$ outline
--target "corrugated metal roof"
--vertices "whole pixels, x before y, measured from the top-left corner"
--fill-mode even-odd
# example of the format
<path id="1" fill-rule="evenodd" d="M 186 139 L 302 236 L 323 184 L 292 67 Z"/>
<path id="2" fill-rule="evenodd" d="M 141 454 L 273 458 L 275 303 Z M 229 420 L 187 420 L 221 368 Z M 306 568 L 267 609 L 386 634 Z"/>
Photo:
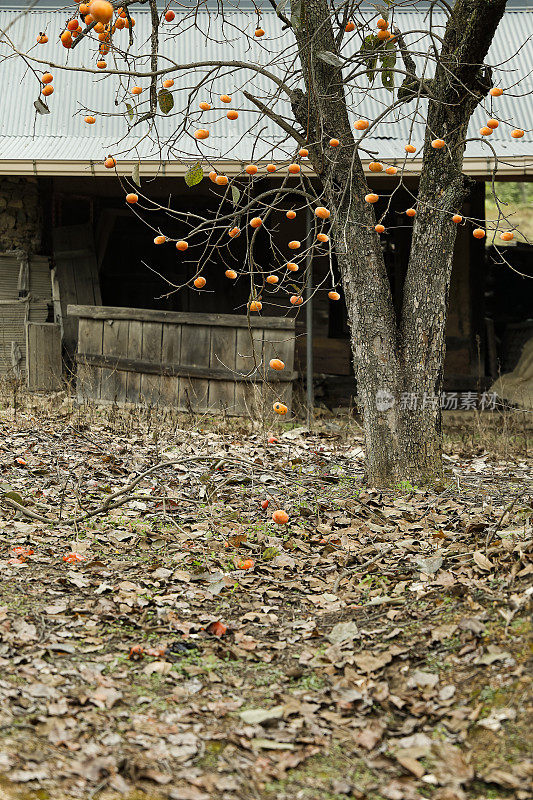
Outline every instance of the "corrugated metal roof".
<path id="1" fill-rule="evenodd" d="M 170 162 L 193 160 L 200 155 L 209 160 L 280 160 L 289 158 L 294 148 L 292 142 L 284 142 L 278 128 L 260 118 L 242 95 L 242 88 L 259 97 L 267 95 L 271 85 L 267 78 L 249 70 L 228 70 L 211 85 L 211 92 L 198 94 L 191 106 L 197 110 L 200 98 L 212 102 L 215 110 L 202 114 L 196 110 L 184 118 L 188 90 L 202 72 L 198 69 L 174 79 L 175 108 L 170 115 L 158 118 L 159 139 L 144 122 L 129 133 L 126 108 L 122 98 L 115 104 L 117 77 L 83 72 L 84 65 L 94 69 L 96 46 L 82 45 L 69 52 L 57 46 L 57 37 L 69 14 L 58 10 L 42 10 L 58 0 L 45 0 L 27 15 L 13 10 L 0 10 L 0 30 L 12 23 L 8 33 L 21 52 L 33 47 L 31 54 L 79 69 L 70 73 L 53 68 L 55 93 L 49 98 L 50 115 L 37 115 L 32 104 L 38 93 L 38 82 L 19 57 L 5 58 L 0 64 L 0 83 L 11 90 L 0 93 L 0 163 L 22 161 L 100 162 L 110 152 L 122 158 L 157 160 L 160 140 L 171 140 L 171 145 L 163 147 L 162 157 Z M 281 75 L 290 67 L 296 51 L 290 33 L 269 37 L 269 30 L 280 31 L 279 22 L 269 9 L 263 12 L 264 40 L 247 39 L 241 32 L 254 33 L 257 17 L 244 8 L 225 10 L 224 29 L 218 17 L 203 6 L 196 16 L 196 27 L 176 8 L 176 22 L 183 34 L 161 46 L 161 52 L 173 53 L 178 43 L 179 64 L 228 58 L 260 64 Z M 504 65 L 501 82 L 509 91 L 494 102 L 494 112 L 502 123 L 489 140 L 500 158 L 533 157 L 533 144 L 531 133 L 521 140 L 511 140 L 509 124 L 529 128 L 533 114 L 533 76 L 529 69 L 533 59 L 533 40 L 529 36 L 533 15 L 532 11 L 506 11 L 486 62 Z M 374 135 L 368 137 L 368 149 L 377 151 L 382 159 L 402 158 L 407 140 L 420 148 L 424 132 L 422 123 L 411 124 L 412 103 L 384 118 Z M 391 95 L 385 89 L 373 88 L 370 94 L 364 75 L 348 95 L 351 117 L 375 118 L 391 103 Z M 426 13 L 397 10 L 394 19 L 403 31 L 427 29 Z M 148 53 L 150 14 L 140 11 L 135 13 L 136 48 Z M 239 114 L 239 120 L 228 122 L 217 95 L 223 91 L 233 95 Z M 491 112 L 490 101 L 476 111 L 468 134 L 474 137 Z M 479 141 L 467 144 L 467 158 L 491 158 L 492 150 Z M 191 135 L 198 126 L 210 128 L 211 137 L 199 145 Z M 148 91 L 144 91 L 138 103 L 130 96 L 130 102 L 142 113 L 148 106 Z M 34 46 L 40 31 L 47 31 L 51 42 L 43 46 Z M 442 11 L 433 11 L 434 25 L 442 28 L 446 19 Z M 285 101 L 279 100 L 275 110 L 290 118 L 290 109 Z M 97 117 L 97 124 L 89 127 L 82 118 L 89 111 Z M 359 44 L 356 36 L 347 39 L 346 55 Z M 125 47 L 128 37 L 126 29 L 117 33 Z M 259 135 L 251 153 L 253 139 L 246 133 L 251 129 Z M 139 78 L 135 81 L 147 90 L 148 78 Z M 7 45 L 0 44 L 0 56 L 8 53 Z M 409 40 L 414 44 L 420 34 L 411 34 Z M 520 76 L 526 76 L 516 88 L 512 88 Z M 113 67 L 113 57 L 107 56 L 108 66 Z"/>

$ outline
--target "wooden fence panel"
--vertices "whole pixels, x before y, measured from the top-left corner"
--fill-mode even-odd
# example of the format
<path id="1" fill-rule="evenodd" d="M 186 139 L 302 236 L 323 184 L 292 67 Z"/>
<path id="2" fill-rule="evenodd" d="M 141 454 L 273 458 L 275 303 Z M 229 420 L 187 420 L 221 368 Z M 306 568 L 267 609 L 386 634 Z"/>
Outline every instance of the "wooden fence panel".
<path id="1" fill-rule="evenodd" d="M 180 313 L 151 310 L 69 305 L 69 315 L 79 317 L 78 372 L 78 395 L 80 399 L 93 399 L 103 403 L 124 402 L 166 406 L 202 413 L 256 414 L 280 398 L 290 407 L 293 381 L 297 376 L 293 371 L 294 357 L 294 320 L 274 318 L 249 318 L 229 315 Z M 269 360 L 274 357 L 281 358 L 287 367 L 281 373 L 269 369 Z"/>

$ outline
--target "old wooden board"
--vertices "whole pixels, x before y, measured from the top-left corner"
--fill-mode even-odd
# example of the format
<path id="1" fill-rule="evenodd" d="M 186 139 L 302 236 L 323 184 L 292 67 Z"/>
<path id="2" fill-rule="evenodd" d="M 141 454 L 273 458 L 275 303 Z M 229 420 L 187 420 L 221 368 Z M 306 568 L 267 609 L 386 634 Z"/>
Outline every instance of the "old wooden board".
<path id="1" fill-rule="evenodd" d="M 170 370 L 163 365 L 179 365 L 181 358 L 181 333 L 182 329 L 181 325 L 163 323 L 162 327 L 162 336 L 161 359 L 163 372 L 160 382 L 160 391 L 161 405 L 171 407 L 180 407 L 180 380 L 178 376 L 170 374 Z"/>
<path id="2" fill-rule="evenodd" d="M 182 325 L 182 362 L 184 366 L 209 367 L 210 359 L 211 328 L 205 325 L 197 326 Z M 180 387 L 185 395 L 185 406 L 196 412 L 205 412 L 209 410 L 208 402 L 209 388 L 209 383 L 208 379 L 190 378 L 181 380 Z M 183 404 L 183 396 L 181 399 Z"/>
<path id="3" fill-rule="evenodd" d="M 78 349 L 78 354 L 103 354 L 103 321 L 83 318 L 79 320 Z M 78 366 L 77 377 L 77 392 L 78 400 L 85 401 L 90 399 L 99 400 L 101 395 L 100 393 L 102 373 L 102 369 L 97 366 L 90 366 L 82 363 Z"/>
<path id="4" fill-rule="evenodd" d="M 62 371 L 61 348 L 61 331 L 59 325 L 52 323 L 43 323 L 27 322 L 26 327 L 26 365 L 28 390 L 33 391 L 58 391 L 62 388 L 61 375 Z"/>
<path id="5" fill-rule="evenodd" d="M 223 327 L 212 329 L 210 356 L 210 367 L 217 370 L 221 369 L 227 373 L 229 380 L 211 380 L 209 386 L 209 409 L 215 412 L 233 412 L 235 405 L 235 391 L 236 383 L 232 376 L 235 371 L 237 329 Z"/>
<path id="6" fill-rule="evenodd" d="M 105 320 L 103 324 L 103 355 L 111 357 L 119 357 L 126 351 L 129 337 L 129 320 Z M 109 369 L 102 369 L 101 384 L 101 398 L 111 402 L 122 403 L 126 400 L 126 376 L 124 372 L 114 368 Z"/>

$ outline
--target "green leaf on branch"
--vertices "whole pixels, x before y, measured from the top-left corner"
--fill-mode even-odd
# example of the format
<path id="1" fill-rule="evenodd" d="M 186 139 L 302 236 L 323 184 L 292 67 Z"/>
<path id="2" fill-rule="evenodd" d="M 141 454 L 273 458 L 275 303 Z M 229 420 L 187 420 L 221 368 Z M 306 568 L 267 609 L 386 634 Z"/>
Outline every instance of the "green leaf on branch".
<path id="1" fill-rule="evenodd" d="M 126 102 L 126 106 L 128 114 L 130 121 L 133 121 L 134 117 L 134 110 L 131 104 L 127 103 Z"/>
<path id="2" fill-rule="evenodd" d="M 171 111 L 174 105 L 174 101 L 171 92 L 164 88 L 159 91 L 158 96 L 158 101 L 160 109 L 162 113 L 167 114 Z"/>
<path id="3" fill-rule="evenodd" d="M 339 56 L 334 53 L 330 51 L 321 51 L 317 53 L 317 57 L 323 61 L 333 66 L 339 67 L 343 66 L 344 62 Z"/>
<path id="4" fill-rule="evenodd" d="M 139 187 L 141 187 L 140 172 L 140 162 L 138 162 L 138 163 L 134 165 L 132 172 L 132 181 Z"/>
<path id="5" fill-rule="evenodd" d="M 231 185 L 232 203 L 233 201 L 234 206 L 237 206 L 239 202 L 241 196 L 241 192 L 233 185 Z"/>
<path id="6" fill-rule="evenodd" d="M 394 69 L 396 62 L 396 51 L 394 43 L 386 42 L 383 50 L 380 54 L 380 58 L 382 67 L 381 74 L 383 86 L 391 92 L 394 90 Z"/>
<path id="7" fill-rule="evenodd" d="M 374 34 L 369 34 L 364 39 L 361 46 L 360 51 L 363 61 L 366 67 L 366 74 L 370 83 L 373 83 L 375 76 L 377 61 L 377 56 L 376 49 L 380 44 L 380 40 Z"/>
<path id="8" fill-rule="evenodd" d="M 38 114 L 49 114 L 50 110 L 46 104 L 39 98 L 37 98 L 34 102 L 34 106 Z"/>
<path id="9" fill-rule="evenodd" d="M 186 173 L 184 177 L 186 183 L 188 187 L 192 187 L 200 183 L 204 176 L 204 172 L 200 162 L 198 162 L 190 167 Z"/>

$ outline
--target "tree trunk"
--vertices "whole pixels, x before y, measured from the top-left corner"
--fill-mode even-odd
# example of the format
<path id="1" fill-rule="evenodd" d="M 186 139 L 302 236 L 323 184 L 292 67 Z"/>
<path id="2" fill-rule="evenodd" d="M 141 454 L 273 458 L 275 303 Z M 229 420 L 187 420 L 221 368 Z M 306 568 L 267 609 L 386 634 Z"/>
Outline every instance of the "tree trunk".
<path id="1" fill-rule="evenodd" d="M 331 227 L 347 305 L 359 405 L 362 411 L 365 440 L 367 481 L 380 487 L 407 480 L 416 485 L 442 477 L 442 448 L 440 400 L 445 343 L 446 311 L 456 229 L 450 217 L 460 209 L 465 189 L 461 172 L 466 132 L 472 112 L 490 87 L 490 74 L 481 67 L 505 7 L 505 0 L 457 0 L 450 14 L 431 90 L 418 206 L 400 321 L 396 316 L 372 206 L 363 200 L 368 188 L 349 121 L 341 69 L 320 58 L 316 54 L 337 51 L 327 0 L 305 0 L 299 5 L 293 0 L 292 13 L 300 17 L 294 29 L 306 91 L 295 90 L 292 100 L 294 115 L 307 137 L 311 163 L 322 184 L 324 197 L 332 212 Z M 437 137 L 446 140 L 445 150 L 432 149 L 430 142 Z M 341 141 L 339 149 L 328 146 L 333 136 Z M 414 94 L 407 92 L 406 104 Z"/>

